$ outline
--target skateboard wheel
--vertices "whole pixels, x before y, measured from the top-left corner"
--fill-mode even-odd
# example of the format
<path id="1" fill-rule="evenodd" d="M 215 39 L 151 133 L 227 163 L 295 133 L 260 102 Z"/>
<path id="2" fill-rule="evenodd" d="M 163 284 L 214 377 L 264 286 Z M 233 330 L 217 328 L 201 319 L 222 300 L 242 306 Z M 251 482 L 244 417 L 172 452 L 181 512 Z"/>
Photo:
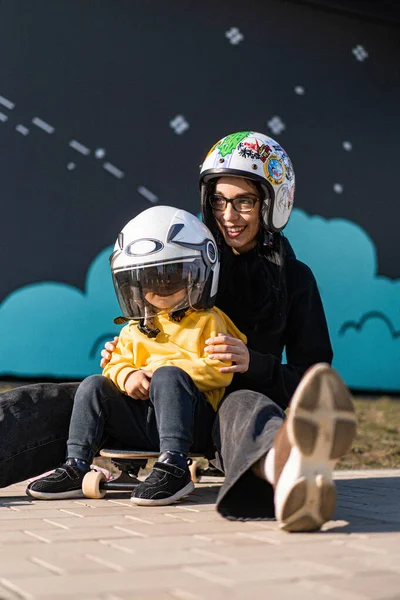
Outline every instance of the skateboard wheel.
<path id="1" fill-rule="evenodd" d="M 82 484 L 82 490 L 85 497 L 95 499 L 100 499 L 104 497 L 106 493 L 106 489 L 101 489 L 101 482 L 105 481 L 106 479 L 105 475 L 101 472 L 95 471 L 89 471 L 84 477 Z"/>
<path id="2" fill-rule="evenodd" d="M 190 464 L 189 469 L 191 474 L 191 478 L 193 483 L 198 483 L 199 479 L 199 474 L 198 476 L 199 470 L 199 464 L 197 460 L 193 460 L 191 466 Z"/>

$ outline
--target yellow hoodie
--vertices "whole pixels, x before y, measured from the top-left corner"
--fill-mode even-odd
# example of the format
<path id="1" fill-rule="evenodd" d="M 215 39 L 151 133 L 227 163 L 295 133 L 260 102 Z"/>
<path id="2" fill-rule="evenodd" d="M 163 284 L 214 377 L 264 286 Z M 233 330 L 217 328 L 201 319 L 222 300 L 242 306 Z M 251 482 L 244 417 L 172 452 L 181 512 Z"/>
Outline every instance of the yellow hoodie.
<path id="1" fill-rule="evenodd" d="M 126 393 L 124 385 L 127 378 L 131 373 L 141 368 L 154 372 L 158 368 L 162 366 L 177 366 L 189 374 L 200 391 L 204 393 L 207 400 L 216 410 L 224 394 L 224 390 L 232 381 L 233 373 L 221 373 L 219 369 L 230 364 L 214 359 L 210 359 L 204 351 L 207 339 L 214 337 L 219 333 L 227 333 L 247 343 L 247 337 L 240 332 L 226 314 L 215 307 L 211 309 L 189 312 L 179 323 L 169 320 L 167 315 L 161 315 L 154 319 L 154 327 L 160 329 L 160 333 L 154 338 L 149 338 L 139 331 L 135 321 L 130 321 L 120 332 L 119 341 L 110 361 L 103 370 L 103 375 L 111 379 L 121 392 Z"/>

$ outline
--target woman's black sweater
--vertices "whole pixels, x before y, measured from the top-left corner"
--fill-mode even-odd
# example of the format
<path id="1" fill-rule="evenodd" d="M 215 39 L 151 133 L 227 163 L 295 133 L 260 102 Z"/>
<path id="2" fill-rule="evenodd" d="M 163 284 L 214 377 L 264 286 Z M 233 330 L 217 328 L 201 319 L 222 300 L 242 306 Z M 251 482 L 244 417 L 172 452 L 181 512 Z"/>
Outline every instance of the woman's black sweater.
<path id="1" fill-rule="evenodd" d="M 220 284 L 216 305 L 227 314 L 247 337 L 250 356 L 249 370 L 245 373 L 235 375 L 227 393 L 239 389 L 248 389 L 265 394 L 282 407 L 286 408 L 304 372 L 312 365 L 318 362 L 332 363 L 333 354 L 325 315 L 316 281 L 310 268 L 296 258 L 288 245 L 290 251 L 286 254 L 284 271 L 254 250 L 242 255 L 236 255 L 226 250 L 222 257 Z M 285 347 L 287 364 L 282 364 L 282 355 Z M 281 272 L 283 281 L 276 277 Z"/>

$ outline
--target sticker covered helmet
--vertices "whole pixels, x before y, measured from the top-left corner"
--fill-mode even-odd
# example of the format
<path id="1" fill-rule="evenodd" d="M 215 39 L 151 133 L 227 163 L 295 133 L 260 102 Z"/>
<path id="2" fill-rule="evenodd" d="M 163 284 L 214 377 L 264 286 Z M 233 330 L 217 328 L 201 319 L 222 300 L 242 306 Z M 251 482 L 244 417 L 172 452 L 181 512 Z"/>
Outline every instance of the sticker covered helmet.
<path id="1" fill-rule="evenodd" d="M 291 160 L 284 150 L 276 140 L 264 134 L 251 131 L 242 131 L 227 136 L 218 141 L 209 151 L 201 167 L 200 180 L 203 218 L 206 223 L 210 223 L 210 209 L 207 196 L 208 182 L 224 176 L 232 176 L 248 179 L 260 185 L 263 193 L 261 212 L 262 225 L 267 232 L 279 232 L 287 225 L 293 205 L 295 186 L 295 176 Z"/>

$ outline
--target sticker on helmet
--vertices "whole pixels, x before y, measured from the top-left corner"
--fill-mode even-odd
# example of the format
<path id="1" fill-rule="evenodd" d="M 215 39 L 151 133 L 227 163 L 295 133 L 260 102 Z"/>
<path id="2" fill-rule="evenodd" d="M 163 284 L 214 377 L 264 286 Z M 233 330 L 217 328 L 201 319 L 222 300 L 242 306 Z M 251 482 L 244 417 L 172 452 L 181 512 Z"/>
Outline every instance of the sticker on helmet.
<path id="1" fill-rule="evenodd" d="M 290 189 L 289 198 L 289 208 L 293 207 L 294 201 L 295 185 L 293 184 Z"/>
<path id="2" fill-rule="evenodd" d="M 289 187 L 286 183 L 279 188 L 277 193 L 276 200 L 276 207 L 279 212 L 283 215 L 290 207 L 290 198 Z"/>
<path id="3" fill-rule="evenodd" d="M 284 163 L 286 171 L 286 177 L 290 182 L 294 177 L 294 172 L 292 164 L 288 156 L 285 152 L 283 152 L 281 158 L 283 163 Z"/>
<path id="4" fill-rule="evenodd" d="M 243 141 L 239 142 L 237 148 L 239 155 L 245 158 L 249 158 L 255 160 L 260 160 L 265 163 L 272 150 L 269 146 L 261 141 L 254 137 L 246 137 Z"/>
<path id="5" fill-rule="evenodd" d="M 234 134 L 231 134 L 225 137 L 219 145 L 218 148 L 219 154 L 224 157 L 232 153 L 240 142 L 246 138 L 252 131 L 244 131 L 242 132 L 238 132 Z"/>
<path id="6" fill-rule="evenodd" d="M 264 164 L 264 172 L 266 177 L 271 184 L 276 185 L 282 183 L 285 175 L 285 165 L 276 154 L 272 154 L 268 159 L 267 163 Z"/>
<path id="7" fill-rule="evenodd" d="M 273 148 L 276 152 L 280 153 L 284 153 L 284 149 L 277 143 L 276 142 L 273 146 Z"/>
<path id="8" fill-rule="evenodd" d="M 222 139 L 220 140 L 212 146 L 208 153 L 207 152 L 206 159 L 213 153 L 213 152 L 216 148 L 222 141 Z"/>

